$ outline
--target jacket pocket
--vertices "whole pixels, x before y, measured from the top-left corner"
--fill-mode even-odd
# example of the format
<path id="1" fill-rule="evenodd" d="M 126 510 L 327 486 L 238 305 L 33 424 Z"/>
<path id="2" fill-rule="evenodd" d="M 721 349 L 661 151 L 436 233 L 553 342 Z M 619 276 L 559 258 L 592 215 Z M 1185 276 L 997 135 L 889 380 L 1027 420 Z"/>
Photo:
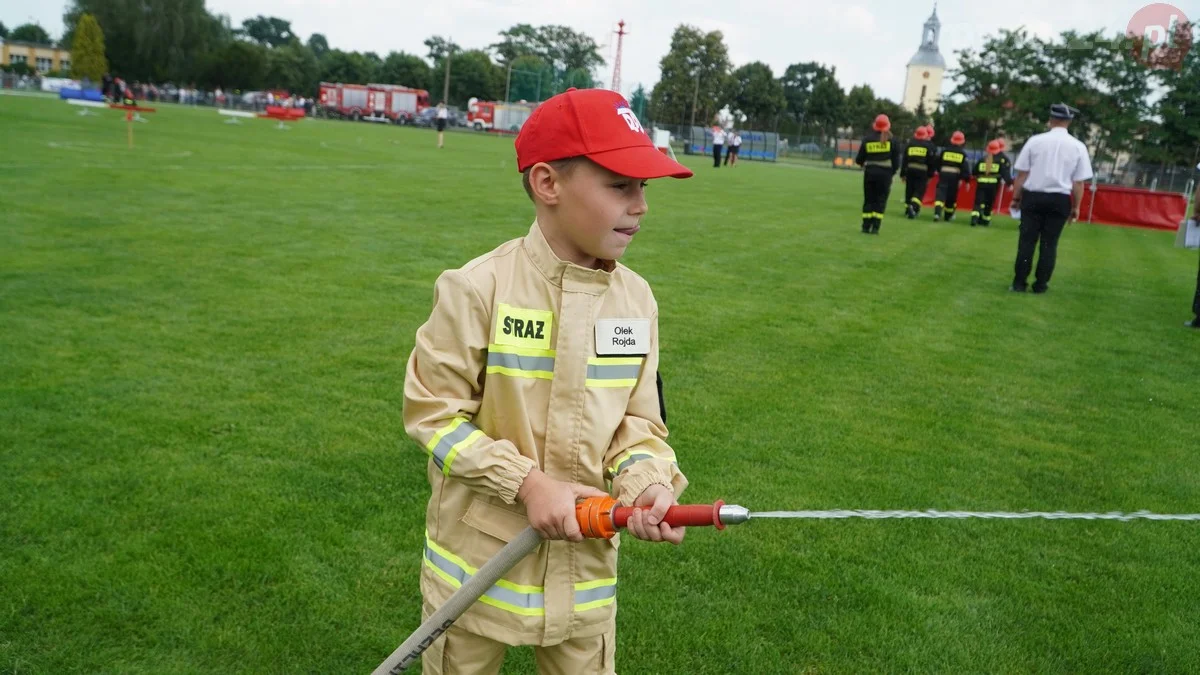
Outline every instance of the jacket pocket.
<path id="1" fill-rule="evenodd" d="M 463 523 L 484 533 L 505 542 L 510 542 L 525 529 L 530 526 L 527 517 L 522 513 L 489 502 L 482 498 L 474 498 L 462 519 Z"/>

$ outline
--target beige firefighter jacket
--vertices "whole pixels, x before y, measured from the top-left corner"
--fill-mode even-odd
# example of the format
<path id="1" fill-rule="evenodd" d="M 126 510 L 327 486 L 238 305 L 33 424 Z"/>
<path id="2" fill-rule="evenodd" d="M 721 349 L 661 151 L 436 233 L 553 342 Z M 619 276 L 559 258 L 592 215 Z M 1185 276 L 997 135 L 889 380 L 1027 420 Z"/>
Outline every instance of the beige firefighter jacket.
<path id="1" fill-rule="evenodd" d="M 535 466 L 556 479 L 607 489 L 622 503 L 629 504 L 650 484 L 662 484 L 681 494 L 687 483 L 667 442 L 656 381 L 658 363 L 657 306 L 647 282 L 626 267 L 610 263 L 605 270 L 586 269 L 557 259 L 535 221 L 528 234 L 439 277 L 430 318 L 419 330 L 406 372 L 404 418 L 407 431 L 430 455 L 427 467 L 432 493 L 427 509 L 426 544 L 420 585 L 426 601 L 436 607 L 529 523 L 516 495 L 524 478 Z M 511 644 L 555 645 L 573 637 L 589 637 L 607 631 L 615 615 L 618 541 L 546 542 L 486 594 L 457 624 L 472 632 Z"/>

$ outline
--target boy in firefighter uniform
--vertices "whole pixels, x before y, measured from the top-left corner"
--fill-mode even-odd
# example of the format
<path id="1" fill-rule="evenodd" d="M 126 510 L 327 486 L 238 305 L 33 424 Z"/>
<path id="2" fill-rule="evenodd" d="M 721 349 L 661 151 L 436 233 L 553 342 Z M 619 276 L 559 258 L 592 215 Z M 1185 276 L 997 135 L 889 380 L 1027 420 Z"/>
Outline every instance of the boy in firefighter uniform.
<path id="1" fill-rule="evenodd" d="M 950 145 L 941 152 L 938 158 L 937 167 L 939 178 L 934 213 L 934 222 L 942 219 L 948 222 L 952 221 L 956 208 L 959 185 L 961 181 L 969 179 L 971 174 L 969 161 L 965 151 L 965 135 L 960 131 L 955 131 L 951 137 Z"/>
<path id="2" fill-rule="evenodd" d="M 1002 183 L 1012 184 L 1011 164 L 1007 156 L 1003 153 L 1004 143 L 997 139 L 990 142 L 987 147 L 987 155 L 976 164 L 975 172 L 976 180 L 976 191 L 970 226 L 990 226 L 993 206 Z"/>
<path id="3" fill-rule="evenodd" d="M 906 218 L 913 219 L 919 215 L 929 178 L 932 174 L 933 163 L 937 155 L 937 146 L 931 142 L 932 132 L 929 127 L 921 126 L 916 129 L 913 140 L 905 150 L 902 161 L 901 178 L 906 184 L 905 194 Z"/>
<path id="4" fill-rule="evenodd" d="M 497 673 L 509 645 L 533 645 L 540 673 L 613 673 L 618 540 L 583 539 L 575 516 L 576 499 L 610 493 L 622 504 L 640 506 L 627 529 L 633 537 L 681 543 L 684 532 L 660 521 L 687 484 L 667 439 L 658 368 L 658 307 L 646 280 L 618 263 L 647 209 L 644 190 L 647 178 L 690 177 L 693 173 L 657 150 L 620 94 L 606 90 L 569 90 L 539 105 L 516 139 L 517 164 L 537 216 L 528 234 L 437 278 L 432 315 L 418 331 L 405 376 L 405 429 L 428 454 L 427 473 L 431 486 L 421 583 L 426 617 L 522 530 L 531 525 L 548 540 L 495 585 L 423 657 L 424 673 Z"/>
<path id="5" fill-rule="evenodd" d="M 877 116 L 873 124 L 873 130 L 862 139 L 855 162 L 864 169 L 864 200 L 862 218 L 862 233 L 867 234 L 878 234 L 880 229 L 893 179 L 900 166 L 900 154 L 898 144 L 894 142 L 890 130 L 890 119 L 882 114 Z"/>

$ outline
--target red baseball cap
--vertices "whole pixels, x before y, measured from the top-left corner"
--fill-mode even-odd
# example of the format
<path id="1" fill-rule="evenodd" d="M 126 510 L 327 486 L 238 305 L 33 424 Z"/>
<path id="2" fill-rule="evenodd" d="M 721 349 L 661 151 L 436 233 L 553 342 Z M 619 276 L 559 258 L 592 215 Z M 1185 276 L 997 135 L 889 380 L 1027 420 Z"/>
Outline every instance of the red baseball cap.
<path id="1" fill-rule="evenodd" d="M 523 172 L 534 164 L 582 156 L 615 173 L 632 178 L 647 179 L 666 177 L 687 178 L 693 175 L 691 171 L 656 148 L 625 100 L 619 93 L 602 89 L 579 90 L 571 88 L 539 105 L 523 125 L 515 141 L 518 171 Z"/>

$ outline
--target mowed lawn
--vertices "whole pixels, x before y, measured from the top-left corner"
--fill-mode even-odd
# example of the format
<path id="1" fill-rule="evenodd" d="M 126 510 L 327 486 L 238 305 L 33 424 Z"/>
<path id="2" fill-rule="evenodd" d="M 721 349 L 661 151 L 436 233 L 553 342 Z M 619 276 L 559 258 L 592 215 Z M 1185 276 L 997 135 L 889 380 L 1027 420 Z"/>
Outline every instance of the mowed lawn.
<path id="1" fill-rule="evenodd" d="M 285 132 L 260 119 L 226 126 L 213 111 L 164 106 L 137 127 L 132 151 L 119 112 L 84 117 L 55 99 L 0 97 L 0 673 L 364 673 L 379 663 L 418 623 L 427 457 L 404 433 L 401 416 L 404 365 L 438 274 L 525 233 L 533 216 L 515 169 L 511 140 L 456 132 L 440 152 L 430 131 L 308 120 Z M 625 261 L 654 287 L 661 310 L 662 364 L 674 447 L 691 482 L 687 501 L 725 500 L 759 510 L 831 508 L 1200 512 L 1200 334 L 1186 330 L 1197 254 L 1172 248 L 1171 233 L 1078 224 L 1066 232 L 1050 294 L 1009 294 L 1016 225 L 1002 217 L 989 229 L 902 219 L 898 183 L 880 237 L 859 234 L 860 174 L 753 162 L 714 172 L 702 158 L 685 158 L 697 177 L 651 184 L 649 214 Z M 1200 672 L 1200 522 L 967 521 L 757 521 L 721 532 L 693 529 L 681 548 L 624 541 L 620 577 L 617 666 L 621 673 Z M 531 672 L 532 652 L 510 654 L 506 673 Z"/>

